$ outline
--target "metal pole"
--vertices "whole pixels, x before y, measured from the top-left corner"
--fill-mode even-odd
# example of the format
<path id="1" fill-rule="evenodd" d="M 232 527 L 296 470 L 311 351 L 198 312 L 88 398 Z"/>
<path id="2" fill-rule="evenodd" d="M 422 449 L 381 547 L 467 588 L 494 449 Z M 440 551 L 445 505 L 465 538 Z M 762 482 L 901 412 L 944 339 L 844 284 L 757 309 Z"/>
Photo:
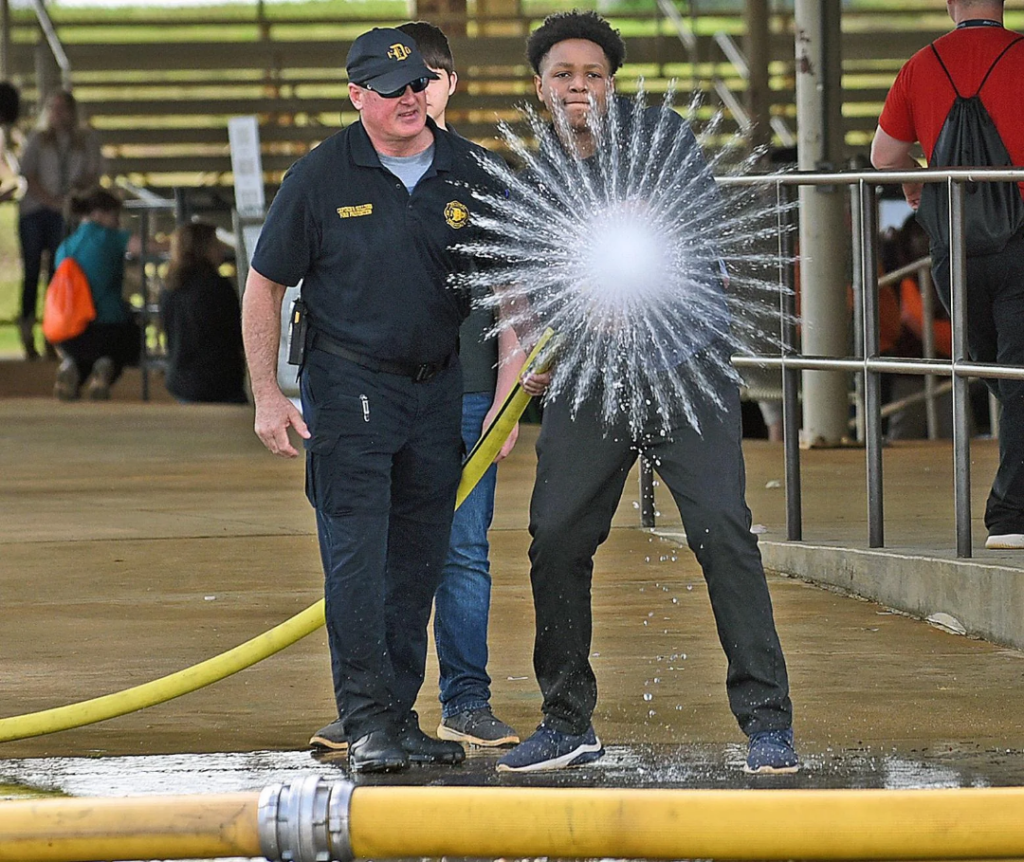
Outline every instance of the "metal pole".
<path id="1" fill-rule="evenodd" d="M 967 357 L 966 256 L 964 242 L 964 185 L 951 179 L 948 183 L 950 231 L 950 271 L 952 306 L 953 417 L 953 443 L 957 557 L 968 558 L 972 556 L 970 481 L 970 448 L 968 418 L 968 379 L 958 367 Z"/>
<path id="2" fill-rule="evenodd" d="M 749 74 L 747 89 L 746 108 L 752 123 L 750 141 L 751 147 L 769 144 L 771 140 L 771 93 L 769 71 L 770 17 L 768 0 L 745 0 L 744 15 L 746 34 L 744 45 Z"/>
<path id="3" fill-rule="evenodd" d="M 639 461 L 639 483 L 641 524 L 642 528 L 652 528 L 656 526 L 655 496 L 653 478 L 653 466 L 646 455 L 641 454 Z"/>
<path id="4" fill-rule="evenodd" d="M 869 538 L 869 548 L 884 547 L 884 539 L 880 375 L 865 366 L 863 375 L 865 403 L 865 429 Z M 858 251 L 862 262 L 861 266 L 863 290 L 863 325 L 864 329 L 863 356 L 871 360 L 879 354 L 879 322 L 878 293 L 876 285 L 877 261 L 876 249 L 877 215 L 874 184 L 862 180 L 858 185 L 859 219 L 861 226 L 861 247 Z"/>
<path id="5" fill-rule="evenodd" d="M 990 435 L 992 439 L 998 440 L 1000 433 L 1000 420 L 1001 416 L 999 400 L 993 392 L 989 391 L 988 396 L 988 401 L 990 425 Z"/>
<path id="6" fill-rule="evenodd" d="M 931 264 L 921 266 L 918 275 L 918 282 L 922 300 L 922 332 L 923 354 L 925 359 L 934 359 L 936 354 L 934 332 L 934 295 L 931 277 Z M 937 382 L 934 375 L 925 375 L 924 382 L 927 436 L 930 441 L 938 438 L 937 394 Z"/>
<path id="7" fill-rule="evenodd" d="M 141 315 L 141 332 L 140 363 L 142 399 L 147 403 L 150 399 L 148 342 L 148 327 L 150 322 L 148 282 L 146 261 L 149 226 L 149 211 L 143 208 L 140 212 L 140 289 L 142 298 Z"/>
<path id="8" fill-rule="evenodd" d="M 0 0 L 0 80 L 9 81 L 11 74 L 11 29 L 10 0 Z"/>
<path id="9" fill-rule="evenodd" d="M 803 353 L 824 356 L 843 356 L 848 349 L 847 254 L 844 196 L 833 186 L 800 188 L 800 232 L 802 328 Z M 798 159 L 800 170 L 834 170 L 841 160 L 844 146 L 841 114 L 840 41 L 840 5 L 832 0 L 796 0 L 796 88 L 799 123 Z M 841 373 L 804 372 L 803 377 L 803 444 L 809 446 L 837 446 L 847 435 L 849 377 Z"/>
<path id="10" fill-rule="evenodd" d="M 791 541 L 802 541 L 802 511 L 799 438 L 800 414 L 798 399 L 799 370 L 782 367 L 783 409 L 783 433 L 786 486 L 787 538 Z M 796 321 L 793 271 L 792 220 L 789 204 L 791 193 L 790 187 L 776 183 L 778 254 L 778 273 L 780 312 L 780 337 L 783 359 L 796 353 Z"/>
<path id="11" fill-rule="evenodd" d="M 851 221 L 852 273 L 853 305 L 853 356 L 864 357 L 865 333 L 865 293 L 868 288 L 868 281 L 865 275 L 863 255 L 864 239 L 864 229 L 862 209 L 863 182 L 850 185 L 851 212 L 855 214 Z M 865 439 L 865 431 L 864 376 L 859 374 L 854 376 L 854 421 L 855 439 L 862 444 Z"/>

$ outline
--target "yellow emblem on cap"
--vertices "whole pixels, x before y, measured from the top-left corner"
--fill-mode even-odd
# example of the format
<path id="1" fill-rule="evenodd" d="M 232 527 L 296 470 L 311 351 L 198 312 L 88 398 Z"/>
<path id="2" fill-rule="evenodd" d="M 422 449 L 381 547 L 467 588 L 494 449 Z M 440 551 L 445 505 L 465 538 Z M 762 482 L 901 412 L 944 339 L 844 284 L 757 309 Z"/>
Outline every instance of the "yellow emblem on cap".
<path id="1" fill-rule="evenodd" d="M 409 57 L 411 53 L 411 48 L 401 43 L 396 43 L 390 46 L 387 56 L 398 61 L 403 61 Z"/>
<path id="2" fill-rule="evenodd" d="M 459 229 L 465 226 L 469 220 L 469 210 L 465 205 L 457 201 L 451 201 L 445 206 L 444 215 L 447 224 L 454 229 Z"/>

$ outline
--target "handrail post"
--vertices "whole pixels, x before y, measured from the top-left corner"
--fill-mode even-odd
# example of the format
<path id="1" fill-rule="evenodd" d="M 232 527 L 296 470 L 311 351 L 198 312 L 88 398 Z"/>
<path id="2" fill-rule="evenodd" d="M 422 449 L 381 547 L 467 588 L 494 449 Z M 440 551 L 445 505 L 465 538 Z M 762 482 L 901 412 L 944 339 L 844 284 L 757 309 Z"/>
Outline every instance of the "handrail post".
<path id="1" fill-rule="evenodd" d="M 883 487 L 880 374 L 868 368 L 867 360 L 878 358 L 879 351 L 879 308 L 877 282 L 877 213 L 874 183 L 862 179 L 858 184 L 858 196 L 861 246 L 859 252 L 861 263 L 863 314 L 864 399 L 869 539 L 869 548 L 884 547 Z"/>
<path id="2" fill-rule="evenodd" d="M 800 466 L 799 431 L 800 426 L 798 394 L 801 370 L 782 365 L 782 387 L 783 441 L 786 484 L 787 540 L 802 541 L 802 508 Z M 791 209 L 788 205 L 792 193 L 789 187 L 776 182 L 776 200 L 778 251 L 778 273 L 780 316 L 780 339 L 783 360 L 796 353 L 796 315 L 792 263 L 793 257 Z"/>
<path id="3" fill-rule="evenodd" d="M 148 328 L 150 319 L 148 281 L 146 261 L 149 229 L 149 209 L 141 209 L 140 214 L 140 289 L 142 298 L 141 319 L 140 369 L 141 377 L 141 397 L 144 402 L 148 402 L 150 398 L 148 342 Z"/>
<path id="4" fill-rule="evenodd" d="M 852 254 L 851 259 L 853 312 L 852 316 L 853 334 L 852 349 L 854 358 L 864 358 L 865 330 L 865 306 L 864 295 L 868 281 L 863 270 L 864 225 L 862 215 L 862 183 L 851 184 L 849 188 L 852 218 L 851 223 L 851 238 Z M 865 439 L 865 409 L 864 376 L 856 373 L 853 378 L 854 388 L 854 435 L 857 442 L 863 444 Z"/>
<path id="5" fill-rule="evenodd" d="M 922 336 L 923 354 L 925 359 L 934 359 L 936 355 L 934 328 L 935 315 L 934 310 L 934 296 L 930 264 L 921 266 L 918 273 L 918 283 L 922 301 Z M 938 439 L 937 384 L 936 376 L 928 374 L 924 376 L 924 383 L 927 435 L 929 440 Z"/>
<path id="6" fill-rule="evenodd" d="M 972 555 L 971 504 L 970 495 L 970 459 L 968 379 L 961 365 L 967 358 L 966 252 L 964 240 L 965 212 L 965 195 L 963 183 L 950 178 L 947 182 L 949 201 L 950 272 L 952 319 L 953 444 L 955 512 L 958 557 L 969 559 Z"/>
<path id="7" fill-rule="evenodd" d="M 639 474 L 641 526 L 645 528 L 654 528 L 656 524 L 655 493 L 654 488 L 652 463 L 645 453 L 641 453 L 639 460 Z"/>

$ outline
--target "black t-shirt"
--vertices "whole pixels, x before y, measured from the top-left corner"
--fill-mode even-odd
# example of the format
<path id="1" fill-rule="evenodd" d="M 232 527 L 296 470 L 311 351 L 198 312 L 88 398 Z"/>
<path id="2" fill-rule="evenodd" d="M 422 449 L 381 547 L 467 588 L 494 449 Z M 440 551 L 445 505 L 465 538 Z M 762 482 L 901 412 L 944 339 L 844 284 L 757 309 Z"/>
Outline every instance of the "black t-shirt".
<path id="1" fill-rule="evenodd" d="M 447 285 L 451 274 L 467 270 L 472 262 L 452 246 L 476 238 L 473 214 L 484 206 L 471 194 L 475 188 L 502 194 L 495 181 L 481 166 L 476 158 L 497 158 L 475 144 L 441 130 L 428 120 L 436 140 L 433 162 L 410 196 L 400 179 L 383 168 L 361 122 L 338 132 L 292 166 L 271 206 L 252 261 L 252 268 L 270 280 L 288 286 L 301 282 L 311 327 L 358 353 L 383 360 L 417 364 L 442 361 L 456 349 L 460 324 L 469 310 L 468 298 Z"/>

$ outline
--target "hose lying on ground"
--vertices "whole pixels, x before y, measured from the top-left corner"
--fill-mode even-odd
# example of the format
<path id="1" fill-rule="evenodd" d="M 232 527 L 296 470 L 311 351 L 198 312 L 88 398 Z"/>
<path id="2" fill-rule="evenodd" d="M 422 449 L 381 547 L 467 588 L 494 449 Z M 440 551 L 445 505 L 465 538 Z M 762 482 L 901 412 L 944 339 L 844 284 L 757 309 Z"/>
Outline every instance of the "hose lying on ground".
<path id="1" fill-rule="evenodd" d="M 282 650 L 315 631 L 324 624 L 324 600 L 322 599 L 275 627 L 228 651 L 180 671 L 140 685 L 96 698 L 47 710 L 0 719 L 0 742 L 30 738 L 95 723 L 143 709 L 200 689 L 245 669 Z M 464 464 L 456 505 L 457 509 L 491 464 L 528 404 L 531 397 L 518 382 L 506 399 L 498 415 L 485 431 Z M 550 329 L 542 336 L 524 364 L 524 372 L 544 370 L 550 360 L 550 353 L 544 350 L 552 335 Z"/>

